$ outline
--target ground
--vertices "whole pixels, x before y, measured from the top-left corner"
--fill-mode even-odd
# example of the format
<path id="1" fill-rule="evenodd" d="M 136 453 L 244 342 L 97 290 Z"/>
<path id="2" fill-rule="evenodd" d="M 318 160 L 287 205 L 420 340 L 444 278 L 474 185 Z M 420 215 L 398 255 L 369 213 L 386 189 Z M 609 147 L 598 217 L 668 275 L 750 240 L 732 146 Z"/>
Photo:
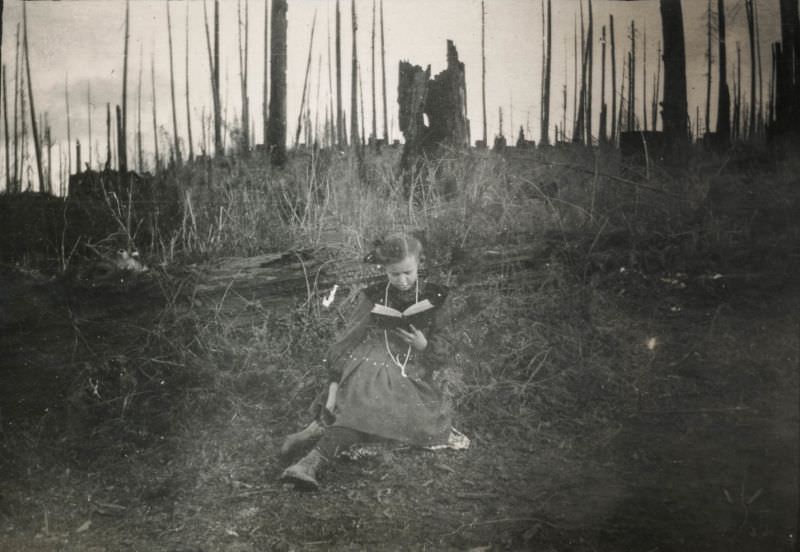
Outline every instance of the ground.
<path id="1" fill-rule="evenodd" d="M 550 551 L 793 550 L 798 522 L 798 419 L 800 351 L 800 285 L 786 274 L 768 282 L 738 282 L 733 290 L 710 280 L 701 285 L 664 274 L 649 274 L 647 287 L 625 279 L 617 269 L 596 281 L 589 304 L 598 343 L 608 342 L 604 355 L 618 361 L 618 372 L 595 370 L 590 361 L 574 379 L 570 402 L 544 409 L 537 407 L 550 391 L 531 377 L 529 399 L 492 402 L 461 401 L 456 425 L 471 438 L 470 450 L 437 452 L 388 447 L 357 460 L 342 460 L 321 475 L 322 491 L 303 494 L 277 481 L 286 463 L 276 455 L 283 436 L 301 426 L 299 398 L 275 399 L 269 390 L 278 380 L 255 375 L 222 393 L 214 381 L 161 379 L 164 373 L 140 369 L 134 392 L 127 364 L 147 356 L 150 368 L 177 360 L 148 330 L 163 323 L 163 302 L 128 282 L 109 292 L 76 287 L 69 282 L 5 268 L 1 301 L 0 370 L 1 443 L 0 551 L 77 550 L 219 551 L 288 550 L 539 550 Z M 119 374 L 114 383 L 99 383 L 101 375 Z M 196 360 L 221 363 L 221 358 Z"/>

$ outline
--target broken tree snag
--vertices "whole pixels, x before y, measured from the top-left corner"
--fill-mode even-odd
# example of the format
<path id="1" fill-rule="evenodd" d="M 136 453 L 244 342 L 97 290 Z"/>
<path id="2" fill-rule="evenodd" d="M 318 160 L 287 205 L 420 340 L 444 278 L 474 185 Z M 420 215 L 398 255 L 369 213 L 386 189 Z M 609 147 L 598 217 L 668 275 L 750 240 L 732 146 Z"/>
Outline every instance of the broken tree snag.
<path id="1" fill-rule="evenodd" d="M 400 129 L 405 139 L 405 145 L 401 161 L 401 169 L 405 170 L 413 167 L 420 155 L 434 156 L 442 145 L 461 148 L 469 146 L 469 124 L 466 113 L 465 65 L 459 60 L 457 50 L 452 41 L 447 40 L 447 69 L 430 79 L 430 65 L 425 70 L 406 61 L 400 62 L 398 94 Z M 427 115 L 428 125 L 424 123 Z"/>
<path id="2" fill-rule="evenodd" d="M 400 165 L 402 169 L 410 168 L 423 152 L 422 146 L 426 139 L 427 128 L 424 122 L 424 114 L 430 76 L 430 65 L 424 71 L 419 65 L 412 65 L 406 61 L 401 61 L 399 67 L 398 101 L 399 105 L 399 127 L 405 139 L 405 144 Z"/>

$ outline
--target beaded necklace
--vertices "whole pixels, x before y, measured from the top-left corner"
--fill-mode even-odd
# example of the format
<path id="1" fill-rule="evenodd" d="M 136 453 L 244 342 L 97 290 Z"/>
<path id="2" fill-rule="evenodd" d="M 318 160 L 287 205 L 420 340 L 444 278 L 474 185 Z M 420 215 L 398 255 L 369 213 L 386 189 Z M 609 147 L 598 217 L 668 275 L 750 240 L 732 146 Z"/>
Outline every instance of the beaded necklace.
<path id="1" fill-rule="evenodd" d="M 401 374 L 404 378 L 408 377 L 405 371 L 405 369 L 411 355 L 412 348 L 411 344 L 409 344 L 404 361 L 400 363 L 400 352 L 396 355 L 393 353 L 389 344 L 388 335 L 388 330 L 384 330 L 385 344 L 387 352 L 393 363 L 401 368 Z M 384 306 L 388 307 L 388 294 L 391 283 L 387 283 L 385 291 Z M 417 278 L 415 290 L 415 303 L 419 301 L 419 281 Z"/>

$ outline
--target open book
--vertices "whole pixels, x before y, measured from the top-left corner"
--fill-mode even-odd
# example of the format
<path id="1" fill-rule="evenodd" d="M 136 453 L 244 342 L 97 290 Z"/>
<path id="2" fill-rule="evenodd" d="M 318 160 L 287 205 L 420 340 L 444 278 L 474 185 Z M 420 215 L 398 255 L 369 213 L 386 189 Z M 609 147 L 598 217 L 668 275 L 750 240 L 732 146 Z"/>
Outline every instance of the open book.
<path id="1" fill-rule="evenodd" d="M 434 306 L 430 300 L 426 299 L 410 306 L 402 312 L 393 308 L 378 304 L 373 305 L 371 312 L 378 327 L 385 329 L 390 329 L 401 328 L 409 331 L 412 324 L 418 329 L 428 325 L 433 312 Z"/>

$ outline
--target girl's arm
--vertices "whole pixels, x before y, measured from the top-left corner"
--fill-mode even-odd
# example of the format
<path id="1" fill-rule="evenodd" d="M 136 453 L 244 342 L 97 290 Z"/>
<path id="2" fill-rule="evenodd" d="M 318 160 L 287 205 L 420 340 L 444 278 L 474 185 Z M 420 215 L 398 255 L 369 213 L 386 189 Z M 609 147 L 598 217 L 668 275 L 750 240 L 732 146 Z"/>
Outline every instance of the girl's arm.
<path id="1" fill-rule="evenodd" d="M 440 368 L 447 363 L 451 355 L 452 346 L 448 334 L 452 324 L 452 318 L 453 314 L 450 304 L 450 299 L 446 298 L 441 306 L 437 308 L 431 327 L 425 335 L 428 343 L 424 350 L 420 354 L 420 363 L 432 372 Z"/>

